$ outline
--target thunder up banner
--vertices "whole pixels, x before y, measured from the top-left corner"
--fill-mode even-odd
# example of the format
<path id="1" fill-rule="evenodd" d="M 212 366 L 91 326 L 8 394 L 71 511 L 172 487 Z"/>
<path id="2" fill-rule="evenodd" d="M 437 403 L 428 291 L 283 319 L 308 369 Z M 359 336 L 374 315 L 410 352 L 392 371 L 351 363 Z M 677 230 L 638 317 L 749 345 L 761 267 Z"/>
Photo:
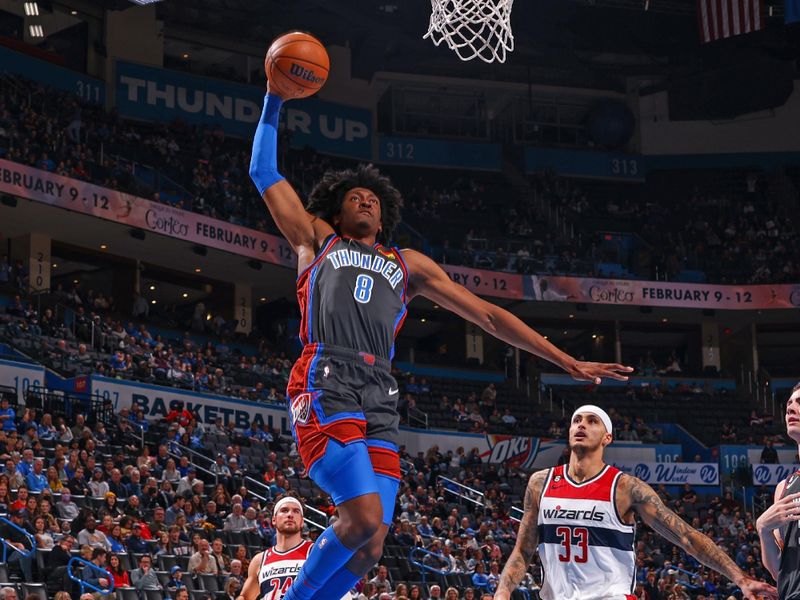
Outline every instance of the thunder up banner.
<path id="1" fill-rule="evenodd" d="M 151 121 L 171 121 L 178 119 L 191 123 L 221 127 L 227 134 L 251 139 L 262 110 L 265 88 L 219 80 L 123 61 L 116 61 L 116 106 L 122 116 Z M 352 157 L 357 159 L 370 160 L 372 155 L 371 125 L 373 116 L 369 110 L 324 101 L 317 98 L 309 98 L 285 104 L 281 117 L 287 132 L 291 133 L 290 142 L 293 147 L 309 146 L 323 153 Z"/>
<path id="2" fill-rule="evenodd" d="M 783 309 L 800 307 L 800 284 L 736 286 L 671 282 L 601 279 L 555 276 L 531 276 L 533 300 L 618 305 L 743 310 Z"/>

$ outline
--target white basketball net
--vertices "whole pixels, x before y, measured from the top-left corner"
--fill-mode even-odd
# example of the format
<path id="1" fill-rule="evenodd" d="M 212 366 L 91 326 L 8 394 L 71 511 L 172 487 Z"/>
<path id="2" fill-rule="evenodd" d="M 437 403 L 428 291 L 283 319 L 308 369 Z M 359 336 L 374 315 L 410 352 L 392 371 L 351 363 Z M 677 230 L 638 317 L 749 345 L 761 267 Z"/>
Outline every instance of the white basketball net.
<path id="1" fill-rule="evenodd" d="M 514 50 L 514 41 L 510 23 L 513 0 L 431 0 L 432 12 L 428 31 L 423 38 L 430 38 L 437 47 L 444 41 L 464 62 L 478 57 L 486 63 L 498 62 L 503 63 L 508 53 Z"/>

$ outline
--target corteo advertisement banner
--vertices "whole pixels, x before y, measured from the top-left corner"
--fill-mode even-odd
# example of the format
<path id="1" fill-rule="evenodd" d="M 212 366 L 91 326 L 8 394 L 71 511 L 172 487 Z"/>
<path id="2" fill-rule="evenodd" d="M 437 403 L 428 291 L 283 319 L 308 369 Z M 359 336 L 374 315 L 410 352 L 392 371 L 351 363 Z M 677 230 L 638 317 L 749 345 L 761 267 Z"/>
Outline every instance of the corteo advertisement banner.
<path id="1" fill-rule="evenodd" d="M 296 268 L 296 255 L 285 239 L 174 207 L 9 161 L 0 159 L 0 192 L 6 193 L 193 243 L 278 265 Z M 442 266 L 452 280 L 481 295 L 516 299 L 524 298 L 522 276 L 511 273 L 501 273 L 448 265 Z"/>
<path id="2" fill-rule="evenodd" d="M 473 293 L 481 295 L 514 299 L 525 299 L 526 295 L 524 291 L 524 276 L 512 273 L 490 271 L 452 265 L 441 265 L 453 281 L 465 287 Z"/>
<path id="3" fill-rule="evenodd" d="M 213 126 L 219 125 L 227 134 L 251 139 L 261 114 L 265 92 L 264 88 L 208 78 L 124 61 L 116 61 L 116 106 L 122 116 L 151 121 L 171 121 L 177 119 L 190 123 Z M 368 160 L 372 154 L 371 126 L 372 116 L 369 110 L 323 101 L 316 97 L 286 103 L 281 115 L 287 131 L 291 134 L 290 143 L 296 147 L 310 146 L 320 152 Z"/>
<path id="4" fill-rule="evenodd" d="M 718 463 L 646 462 L 636 463 L 615 463 L 615 466 L 625 473 L 632 475 L 651 485 L 682 485 L 687 483 L 691 485 L 710 486 L 719 485 L 719 467 Z"/>
<path id="5" fill-rule="evenodd" d="M 735 286 L 652 281 L 600 279 L 559 276 L 532 276 L 532 299 L 542 301 L 642 306 L 742 310 L 787 309 L 800 307 L 800 284 Z"/>
<path id="6" fill-rule="evenodd" d="M 12 162 L 0 159 L 0 191 L 14 195 L 163 235 L 275 264 L 292 267 L 296 264 L 296 256 L 284 238 L 267 234 L 117 191 Z"/>

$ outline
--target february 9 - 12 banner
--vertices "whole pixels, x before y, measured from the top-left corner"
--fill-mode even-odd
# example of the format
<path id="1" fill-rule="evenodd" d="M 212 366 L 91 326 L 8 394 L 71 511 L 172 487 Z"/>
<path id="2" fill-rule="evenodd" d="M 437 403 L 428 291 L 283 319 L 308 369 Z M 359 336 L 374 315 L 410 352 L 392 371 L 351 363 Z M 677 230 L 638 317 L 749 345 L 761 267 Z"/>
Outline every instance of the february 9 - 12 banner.
<path id="1" fill-rule="evenodd" d="M 559 276 L 532 276 L 532 294 L 534 300 L 545 301 L 640 306 L 744 310 L 787 309 L 800 307 L 800 284 L 785 284 L 738 286 L 651 281 L 600 279 Z"/>
<path id="2" fill-rule="evenodd" d="M 267 234 L 135 196 L 5 160 L 0 159 L 0 192 L 6 193 L 178 239 L 199 244 L 270 263 L 291 267 L 296 266 L 296 257 L 291 247 L 283 238 Z"/>

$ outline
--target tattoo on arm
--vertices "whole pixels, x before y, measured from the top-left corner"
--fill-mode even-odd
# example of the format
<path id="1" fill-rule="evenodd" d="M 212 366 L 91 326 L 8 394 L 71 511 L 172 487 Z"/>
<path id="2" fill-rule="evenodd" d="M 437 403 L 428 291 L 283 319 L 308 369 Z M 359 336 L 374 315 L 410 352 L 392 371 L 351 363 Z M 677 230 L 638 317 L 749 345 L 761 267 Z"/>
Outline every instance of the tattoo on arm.
<path id="1" fill-rule="evenodd" d="M 666 506 L 650 486 L 638 479 L 623 475 L 629 485 L 631 508 L 657 533 L 672 543 L 682 548 L 706 566 L 715 570 L 734 582 L 745 575 L 742 572 L 730 557 L 704 534 L 688 525 L 684 520 Z"/>
<path id="2" fill-rule="evenodd" d="M 525 576 L 528 566 L 532 560 L 538 543 L 538 530 L 537 525 L 539 502 L 546 479 L 548 471 L 539 471 L 531 476 L 526 490 L 524 502 L 524 513 L 519 528 L 515 547 L 508 559 L 501 575 L 497 591 L 513 592 Z"/>

